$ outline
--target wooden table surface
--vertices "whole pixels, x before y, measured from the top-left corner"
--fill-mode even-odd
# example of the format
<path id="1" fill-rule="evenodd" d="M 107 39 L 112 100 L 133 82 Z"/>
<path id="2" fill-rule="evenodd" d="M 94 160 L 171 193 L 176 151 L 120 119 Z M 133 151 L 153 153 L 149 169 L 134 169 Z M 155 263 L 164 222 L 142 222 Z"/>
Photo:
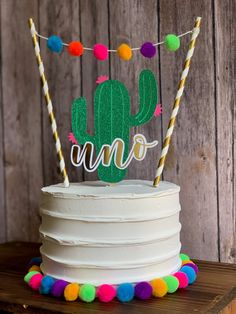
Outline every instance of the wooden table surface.
<path id="1" fill-rule="evenodd" d="M 196 283 L 184 290 L 178 291 L 172 295 L 168 295 L 161 299 L 154 298 L 145 302 L 143 301 L 135 300 L 127 304 L 123 304 L 116 300 L 107 304 L 103 304 L 97 301 L 89 304 L 77 301 L 71 303 L 48 296 L 44 296 L 37 293 L 32 290 L 24 283 L 23 278 L 27 269 L 26 265 L 32 257 L 39 256 L 39 244 L 29 243 L 9 243 L 0 245 L 0 313 L 45 313 L 49 314 L 56 313 L 77 313 L 84 314 L 95 313 L 97 314 L 111 312 L 115 314 L 127 313 L 132 314 L 137 314 L 168 313 L 172 314 L 177 313 L 218 313 L 231 314 L 236 313 L 236 265 L 223 264 L 201 261 L 197 261 L 200 271 Z"/>

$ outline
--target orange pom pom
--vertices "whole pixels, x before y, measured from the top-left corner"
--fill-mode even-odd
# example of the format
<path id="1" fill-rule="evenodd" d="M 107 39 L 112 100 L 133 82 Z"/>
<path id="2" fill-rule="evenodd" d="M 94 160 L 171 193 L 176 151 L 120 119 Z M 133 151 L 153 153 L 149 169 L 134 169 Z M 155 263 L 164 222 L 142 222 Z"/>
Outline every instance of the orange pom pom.
<path id="1" fill-rule="evenodd" d="M 190 263 L 195 264 L 190 260 L 184 260 L 183 262 L 182 260 L 182 265 L 184 265 Z"/>
<path id="2" fill-rule="evenodd" d="M 79 294 L 79 285 L 76 283 L 72 283 L 68 284 L 65 288 L 64 292 L 64 296 L 67 302 L 68 301 L 74 301 L 78 298 Z"/>
<path id="3" fill-rule="evenodd" d="M 120 45 L 117 50 L 117 53 L 120 58 L 126 61 L 130 60 L 132 56 L 132 51 L 130 47 L 126 44 L 125 45 L 124 43 Z"/>
<path id="4" fill-rule="evenodd" d="M 151 286 L 152 286 L 153 292 L 152 291 L 153 296 L 157 297 L 161 297 L 165 296 L 168 290 L 168 288 L 167 284 L 163 279 L 159 278 L 157 279 L 155 279 L 150 282 Z"/>
<path id="5" fill-rule="evenodd" d="M 81 42 L 74 41 L 74 42 L 69 43 L 68 50 L 69 54 L 73 56 L 80 56 L 82 55 L 84 50 L 83 46 Z"/>
<path id="6" fill-rule="evenodd" d="M 41 270 L 39 266 L 37 265 L 32 265 L 28 271 L 28 272 L 35 271 L 41 272 Z"/>

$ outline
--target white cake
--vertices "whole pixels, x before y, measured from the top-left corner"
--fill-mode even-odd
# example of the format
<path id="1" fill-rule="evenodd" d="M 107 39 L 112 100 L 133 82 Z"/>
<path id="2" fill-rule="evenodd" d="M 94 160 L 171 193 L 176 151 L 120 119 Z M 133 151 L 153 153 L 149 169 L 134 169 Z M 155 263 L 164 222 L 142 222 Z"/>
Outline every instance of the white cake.
<path id="1" fill-rule="evenodd" d="M 172 274 L 181 268 L 181 260 L 179 256 L 181 246 L 180 239 L 180 232 L 181 226 L 179 219 L 180 206 L 179 201 L 179 193 L 180 189 L 177 185 L 167 182 L 161 182 L 157 188 L 152 187 L 152 181 L 128 180 L 114 185 L 108 185 L 100 181 L 92 182 L 72 183 L 69 188 L 64 188 L 62 184 L 54 185 L 43 188 L 40 210 L 42 217 L 42 223 L 40 230 L 42 241 L 41 252 L 43 261 L 41 267 L 43 273 L 71 282 L 90 283 L 97 286 L 104 283 L 111 284 L 146 281 Z"/>

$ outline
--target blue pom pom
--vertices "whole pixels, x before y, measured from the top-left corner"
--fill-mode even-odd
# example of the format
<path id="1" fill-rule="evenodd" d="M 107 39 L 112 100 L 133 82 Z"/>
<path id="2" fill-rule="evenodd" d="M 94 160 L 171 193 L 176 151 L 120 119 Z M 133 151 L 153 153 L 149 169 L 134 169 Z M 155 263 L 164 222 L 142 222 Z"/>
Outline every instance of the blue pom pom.
<path id="1" fill-rule="evenodd" d="M 42 258 L 40 257 L 35 257 L 31 259 L 28 266 L 31 267 L 33 265 L 35 265 L 40 266 L 40 265 L 42 262 Z"/>
<path id="2" fill-rule="evenodd" d="M 117 289 L 117 298 L 122 302 L 128 302 L 132 300 L 134 296 L 134 288 L 132 284 L 130 283 L 124 283 L 120 285 L 119 286 Z"/>
<path id="3" fill-rule="evenodd" d="M 186 274 L 188 278 L 189 284 L 191 284 L 196 280 L 196 276 L 197 277 L 195 272 L 193 268 L 189 266 L 183 266 L 181 269 L 181 271 L 185 273 Z"/>
<path id="4" fill-rule="evenodd" d="M 61 38 L 57 36 L 53 35 L 49 37 L 47 41 L 47 47 L 53 52 L 59 53 L 61 52 L 63 48 L 63 44 Z"/>
<path id="5" fill-rule="evenodd" d="M 41 284 L 39 290 L 41 294 L 49 294 L 52 287 L 55 282 L 55 279 L 50 276 L 46 275 L 48 276 L 44 276 L 41 282 Z"/>

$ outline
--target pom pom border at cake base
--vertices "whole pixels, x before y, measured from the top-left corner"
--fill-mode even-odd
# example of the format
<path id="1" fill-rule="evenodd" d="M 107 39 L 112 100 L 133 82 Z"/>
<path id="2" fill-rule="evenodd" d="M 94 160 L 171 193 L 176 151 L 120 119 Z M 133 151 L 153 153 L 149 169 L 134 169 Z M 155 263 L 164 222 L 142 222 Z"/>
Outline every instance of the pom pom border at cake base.
<path id="1" fill-rule="evenodd" d="M 163 297 L 167 294 L 171 294 L 180 289 L 181 290 L 192 284 L 196 281 L 198 270 L 197 265 L 185 254 L 179 254 L 182 261 L 182 265 L 178 272 L 162 278 L 155 278 L 150 282 L 124 283 L 117 285 L 111 285 L 105 284 L 95 287 L 89 284 L 70 283 L 60 279 L 56 279 L 48 275 L 44 275 L 40 270 L 39 261 L 32 266 L 32 262 L 34 258 L 30 261 L 29 265 L 31 265 L 27 274 L 25 275 L 24 280 L 33 290 L 45 295 L 46 294 L 56 297 L 60 297 L 64 296 L 65 301 L 73 301 L 80 300 L 86 302 L 92 302 L 97 298 L 100 302 L 104 302 L 106 303 L 111 301 L 115 298 L 122 302 L 130 302 L 135 298 L 141 300 L 146 300 L 152 297 L 159 298 Z M 87 287 L 89 287 L 89 291 L 86 292 L 86 294 L 81 292 L 88 290 Z M 43 280 L 43 285 L 41 288 L 41 283 Z M 36 265 L 39 267 L 31 267 Z M 107 290 L 108 295 L 105 294 Z"/>

